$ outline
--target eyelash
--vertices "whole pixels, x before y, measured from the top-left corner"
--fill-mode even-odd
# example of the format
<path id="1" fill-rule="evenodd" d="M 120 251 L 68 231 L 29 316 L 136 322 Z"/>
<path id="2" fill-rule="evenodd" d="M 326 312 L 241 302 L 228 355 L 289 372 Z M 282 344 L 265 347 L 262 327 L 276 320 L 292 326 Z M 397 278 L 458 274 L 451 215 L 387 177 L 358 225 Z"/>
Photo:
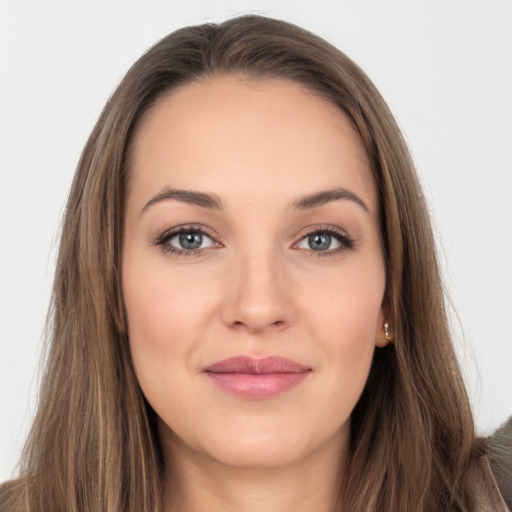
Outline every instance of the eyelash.
<path id="1" fill-rule="evenodd" d="M 188 249 L 179 249 L 168 244 L 171 239 L 181 234 L 196 233 L 209 237 L 217 246 L 222 245 L 215 241 L 213 236 L 208 233 L 203 227 L 191 225 L 187 225 L 174 228 L 161 234 L 152 244 L 156 246 L 164 253 L 180 257 L 182 256 L 187 257 L 200 256 L 206 248 L 202 248 L 192 250 Z"/>
<path id="2" fill-rule="evenodd" d="M 163 253 L 181 257 L 188 257 L 199 256 L 210 247 L 191 250 L 189 249 L 179 249 L 168 244 L 171 239 L 181 234 L 192 233 L 198 233 L 213 240 L 214 245 L 223 246 L 220 242 L 215 241 L 214 237 L 211 235 L 202 227 L 191 225 L 187 225 L 172 229 L 163 233 L 154 241 L 152 245 L 157 246 Z M 308 237 L 317 234 L 324 234 L 332 237 L 340 243 L 340 247 L 323 251 L 308 250 L 304 251 L 311 257 L 321 257 L 337 255 L 345 251 L 354 249 L 356 247 L 355 240 L 342 230 L 331 226 L 318 226 L 304 233 L 294 245 L 298 244 Z"/>
<path id="3" fill-rule="evenodd" d="M 312 257 L 321 257 L 334 256 L 349 250 L 353 250 L 356 246 L 355 240 L 342 230 L 332 226 L 316 226 L 302 235 L 298 242 L 293 245 L 296 245 L 306 238 L 312 235 L 319 234 L 325 234 L 334 238 L 340 243 L 340 247 L 323 251 L 317 251 L 311 250 L 305 252 Z"/>

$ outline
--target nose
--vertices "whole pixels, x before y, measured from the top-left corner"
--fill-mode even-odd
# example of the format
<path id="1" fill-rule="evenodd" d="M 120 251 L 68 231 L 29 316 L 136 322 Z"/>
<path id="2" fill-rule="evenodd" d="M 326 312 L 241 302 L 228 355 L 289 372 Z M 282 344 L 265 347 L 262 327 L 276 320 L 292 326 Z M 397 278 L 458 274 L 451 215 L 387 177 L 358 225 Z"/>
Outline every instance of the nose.
<path id="1" fill-rule="evenodd" d="M 265 255 L 260 254 L 238 259 L 230 269 L 229 276 L 229 283 L 227 297 L 222 310 L 222 320 L 229 327 L 253 333 L 263 333 L 269 331 L 278 331 L 286 328 L 292 320 L 294 310 L 291 295 L 290 284 L 287 279 L 285 270 L 276 257 L 271 254 Z"/>

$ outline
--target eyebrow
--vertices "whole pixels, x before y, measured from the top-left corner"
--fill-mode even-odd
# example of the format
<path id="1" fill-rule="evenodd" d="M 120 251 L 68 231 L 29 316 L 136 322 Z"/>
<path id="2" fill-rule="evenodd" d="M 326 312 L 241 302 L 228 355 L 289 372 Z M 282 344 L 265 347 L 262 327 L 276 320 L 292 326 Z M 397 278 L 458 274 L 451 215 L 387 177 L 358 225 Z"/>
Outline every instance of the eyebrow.
<path id="1" fill-rule="evenodd" d="M 141 215 L 149 208 L 154 205 L 163 201 L 174 200 L 208 209 L 215 209 L 219 210 L 223 207 L 221 199 L 216 194 L 212 194 L 189 190 L 174 189 L 166 187 L 160 192 L 151 198 L 145 205 L 141 211 Z"/>
<path id="2" fill-rule="evenodd" d="M 369 209 L 362 199 L 352 191 L 340 187 L 330 190 L 322 191 L 310 194 L 299 198 L 292 202 L 291 207 L 294 209 L 302 210 L 315 208 L 336 200 L 348 200 L 354 202 L 367 212 L 369 212 Z"/>
<path id="3" fill-rule="evenodd" d="M 197 191 L 176 189 L 165 187 L 163 190 L 151 198 L 145 205 L 141 211 L 141 215 L 152 206 L 163 201 L 175 200 L 202 208 L 220 210 L 224 207 L 222 201 L 218 195 Z M 365 211 L 369 212 L 368 208 L 362 199 L 354 193 L 349 190 L 340 187 L 330 190 L 317 192 L 300 197 L 294 200 L 291 204 L 291 208 L 301 210 L 312 209 L 337 200 L 350 200 L 357 204 Z"/>

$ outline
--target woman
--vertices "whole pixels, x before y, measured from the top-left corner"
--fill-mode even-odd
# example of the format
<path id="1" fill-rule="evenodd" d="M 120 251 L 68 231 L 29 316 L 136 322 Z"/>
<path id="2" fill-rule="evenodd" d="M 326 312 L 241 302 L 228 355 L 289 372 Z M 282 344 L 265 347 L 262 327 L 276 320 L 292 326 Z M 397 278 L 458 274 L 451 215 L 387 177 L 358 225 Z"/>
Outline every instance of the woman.
<path id="1" fill-rule="evenodd" d="M 38 412 L 25 453 L 21 477 L 4 486 L 4 510 L 166 510 L 458 511 L 506 509 L 489 470 L 483 442 L 476 439 L 470 408 L 454 355 L 443 305 L 443 294 L 426 206 L 406 147 L 386 104 L 357 65 L 324 41 L 290 24 L 252 16 L 176 31 L 156 45 L 133 66 L 107 104 L 83 152 L 69 198 L 62 235 L 52 303 L 52 338 Z"/>

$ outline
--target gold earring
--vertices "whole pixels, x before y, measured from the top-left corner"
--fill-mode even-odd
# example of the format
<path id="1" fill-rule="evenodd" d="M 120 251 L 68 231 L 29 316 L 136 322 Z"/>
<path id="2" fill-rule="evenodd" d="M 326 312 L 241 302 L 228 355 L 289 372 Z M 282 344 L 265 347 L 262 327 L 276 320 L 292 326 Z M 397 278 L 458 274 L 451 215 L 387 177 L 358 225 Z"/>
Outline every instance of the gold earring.
<path id="1" fill-rule="evenodd" d="M 383 328 L 384 326 L 385 337 L 386 341 L 391 342 L 392 340 L 392 338 L 389 331 L 389 326 L 388 322 L 385 322 Z"/>

